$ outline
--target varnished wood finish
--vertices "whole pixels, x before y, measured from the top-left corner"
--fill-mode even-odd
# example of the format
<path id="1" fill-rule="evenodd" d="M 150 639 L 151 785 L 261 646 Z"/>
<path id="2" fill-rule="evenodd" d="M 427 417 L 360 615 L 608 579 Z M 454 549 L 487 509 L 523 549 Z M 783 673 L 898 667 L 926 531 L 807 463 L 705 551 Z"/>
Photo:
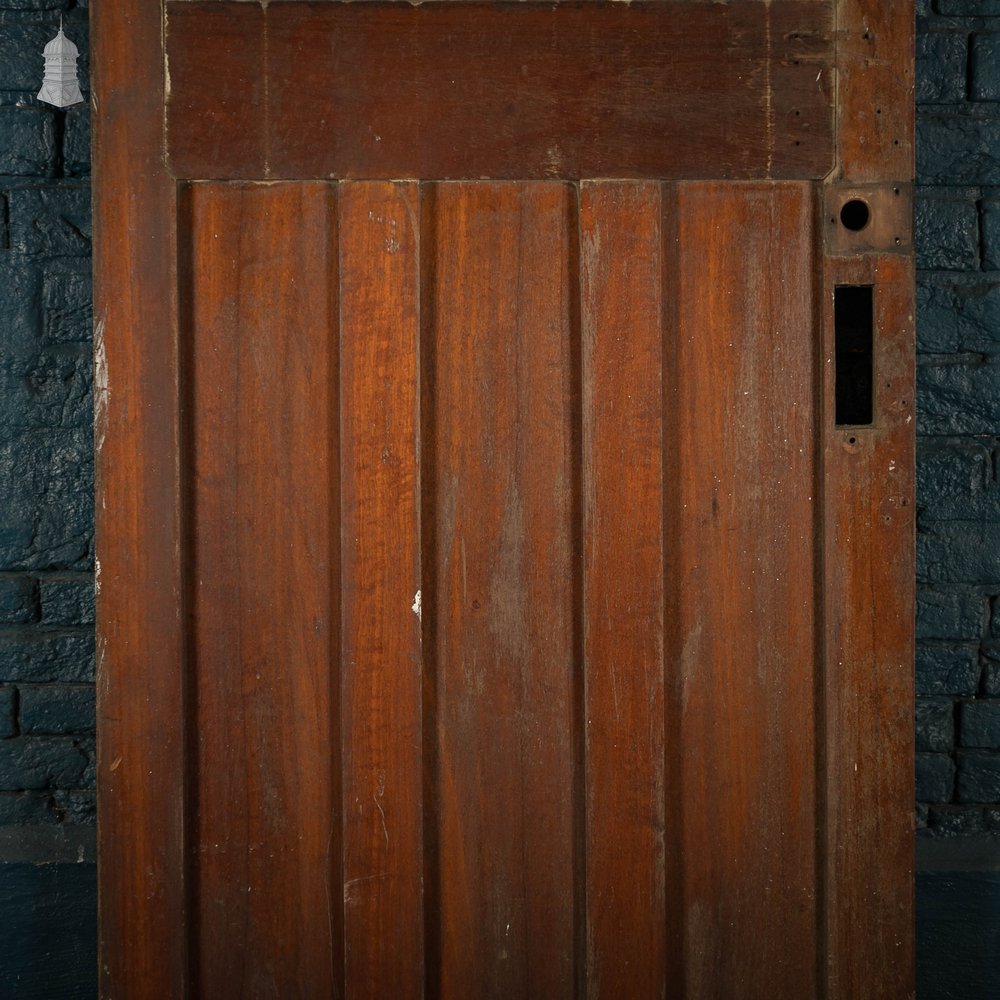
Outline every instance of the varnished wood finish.
<path id="1" fill-rule="evenodd" d="M 666 390 L 670 422 L 665 432 L 669 460 L 668 542 L 670 725 L 677 728 L 670 768 L 683 794 L 674 798 L 682 871 L 685 996 L 704 998 L 816 995 L 817 891 L 814 692 L 817 633 L 817 532 L 819 528 L 816 465 L 818 344 L 809 334 L 815 312 L 813 281 L 813 200 L 809 186 L 690 184 L 676 192 L 675 242 L 669 243 Z"/>
<path id="2" fill-rule="evenodd" d="M 421 563 L 419 435 L 419 196 L 416 184 L 346 184 L 340 193 L 340 332 L 343 645 L 342 664 L 344 784 L 344 907 L 347 993 L 348 997 L 421 997 L 424 974 L 423 887 L 422 737 Z"/>
<path id="3" fill-rule="evenodd" d="M 914 344 L 912 261 L 902 256 L 875 256 L 861 259 L 830 259 L 825 264 L 823 313 L 825 392 L 824 478 L 825 684 L 820 693 L 825 712 L 826 808 L 822 826 L 826 887 L 828 996 L 834 997 L 912 996 L 914 968 L 911 920 L 913 901 L 913 781 L 914 453 Z M 875 305 L 875 421 L 871 427 L 833 427 L 833 290 L 837 284 L 872 285 Z"/>
<path id="4" fill-rule="evenodd" d="M 583 185 L 581 196 L 581 299 L 583 391 L 584 623 L 586 782 L 586 979 L 588 996 L 659 996 L 666 981 L 663 732 L 664 645 L 662 427 L 662 277 L 659 185 L 651 183 L 598 183 Z"/>
<path id="5" fill-rule="evenodd" d="M 118 0 L 101 6 L 93 25 L 94 178 L 95 366 L 96 545 L 99 843 L 99 959 L 102 996 L 171 1000 L 188 995 L 188 874 L 185 859 L 186 719 L 181 575 L 180 410 L 177 328 L 176 193 L 162 159 L 161 12 L 146 0 Z"/>
<path id="6" fill-rule="evenodd" d="M 910 6 L 857 0 L 712 3 L 423 4 L 121 2 L 95 6 L 101 923 L 103 998 L 647 997 L 902 1000 L 911 994 L 913 327 L 907 196 L 912 152 Z M 872 427 L 834 428 L 832 291 L 838 283 L 874 285 L 876 400 Z M 859 195 L 876 214 L 869 229 L 848 236 L 829 221 L 843 199 Z"/>
<path id="7" fill-rule="evenodd" d="M 813 0 L 773 0 L 767 3 L 716 4 L 684 0 L 679 3 L 590 4 L 454 3 L 270 3 L 168 3 L 167 30 L 171 91 L 168 109 L 168 144 L 171 167 L 181 177 L 395 178 L 694 177 L 823 177 L 832 168 L 832 29 L 830 4 Z"/>
<path id="8" fill-rule="evenodd" d="M 432 342 L 434 372 L 432 501 L 435 545 L 428 610 L 434 617 L 437 867 L 441 997 L 572 996 L 574 951 L 573 754 L 574 619 L 573 358 L 575 191 L 565 184 L 459 185 L 432 186 L 425 196 L 425 329 Z"/>
<path id="9" fill-rule="evenodd" d="M 188 561 L 189 622 L 197 748 L 192 762 L 197 790 L 191 863 L 196 874 L 198 987 L 202 996 L 332 996 L 339 974 L 335 952 L 342 935 L 338 664 L 340 644 L 338 413 L 336 330 L 336 190 L 322 183 L 278 186 L 194 185 L 189 191 L 190 273 L 183 278 L 189 298 L 188 328 L 184 332 L 189 428 Z"/>

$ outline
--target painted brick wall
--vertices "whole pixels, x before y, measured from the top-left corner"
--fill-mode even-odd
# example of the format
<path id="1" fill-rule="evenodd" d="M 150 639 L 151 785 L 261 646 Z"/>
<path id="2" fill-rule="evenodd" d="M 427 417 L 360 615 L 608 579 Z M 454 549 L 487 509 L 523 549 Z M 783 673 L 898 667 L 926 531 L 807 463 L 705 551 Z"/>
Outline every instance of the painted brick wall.
<path id="1" fill-rule="evenodd" d="M 916 728 L 918 822 L 926 836 L 937 837 L 1000 830 L 1000 483 L 997 470 L 1000 445 L 1000 2 L 996 0 L 932 0 L 921 5 L 918 20 L 917 266 L 918 270 L 918 627 Z"/>
<path id="2" fill-rule="evenodd" d="M 0 485 L 0 826 L 94 822 L 93 553 L 93 492 L 89 160 L 89 127 L 86 107 L 57 111 L 37 101 L 42 51 L 64 12 L 67 34 L 81 47 L 81 80 L 87 76 L 87 7 L 72 0 L 0 0 Z"/>
<path id="3" fill-rule="evenodd" d="M 87 0 L 0 0 L 0 997 L 94 997 L 96 990 L 96 884 L 94 858 L 93 499 L 89 165 L 89 123 L 86 107 L 59 112 L 37 102 L 44 44 L 54 35 L 62 12 L 67 34 L 80 46 L 82 79 L 87 75 Z"/>

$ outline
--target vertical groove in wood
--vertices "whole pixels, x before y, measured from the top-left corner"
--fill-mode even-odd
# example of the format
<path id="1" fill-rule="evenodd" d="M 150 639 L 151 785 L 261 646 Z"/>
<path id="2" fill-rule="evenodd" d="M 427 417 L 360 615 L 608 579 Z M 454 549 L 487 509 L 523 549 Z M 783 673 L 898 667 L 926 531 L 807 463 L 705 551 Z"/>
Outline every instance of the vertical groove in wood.
<path id="1" fill-rule="evenodd" d="M 828 715 L 827 772 L 828 995 L 832 1000 L 911 996 L 914 986 L 913 932 L 913 712 L 914 516 L 914 349 L 912 260 L 896 256 L 873 256 L 857 259 L 826 259 L 824 296 L 827 422 L 825 428 L 825 603 L 827 634 L 825 695 Z M 833 424 L 834 374 L 834 289 L 837 284 L 874 286 L 875 332 L 874 424 L 862 427 L 838 427 Z"/>
<path id="2" fill-rule="evenodd" d="M 669 627 L 676 694 L 681 703 L 685 808 L 683 818 L 685 974 L 689 995 L 701 998 L 747 995 L 812 996 L 816 990 L 815 799 L 813 700 L 815 545 L 813 348 L 809 333 L 813 325 L 813 204 L 809 187 L 799 184 L 724 185 L 680 184 L 678 201 L 679 305 L 674 357 L 681 531 L 670 535 L 678 595 Z M 757 933 L 746 933 L 750 913 Z"/>
<path id="3" fill-rule="evenodd" d="M 581 254 L 585 561 L 584 565 L 587 768 L 587 995 L 594 997 L 661 997 L 665 990 L 665 911 L 663 741 L 663 485 L 661 479 L 662 413 L 660 190 L 656 182 L 615 182 L 584 183 L 581 189 Z"/>
<path id="4" fill-rule="evenodd" d="M 341 183 L 340 216 L 342 474 L 344 846 L 345 942 L 347 997 L 421 997 L 423 984 L 422 688 L 421 619 L 418 330 L 419 197 L 416 183 Z"/>
<path id="5" fill-rule="evenodd" d="M 199 980 L 205 995 L 333 996 L 339 976 L 334 942 L 341 936 L 341 886 L 329 884 L 341 846 L 338 831 L 338 598 L 329 585 L 339 559 L 336 520 L 339 504 L 330 487 L 336 474 L 336 349 L 336 314 L 330 286 L 336 283 L 336 199 L 334 187 L 322 183 L 295 185 L 197 185 L 191 190 L 193 280 L 189 360 L 191 419 L 196 430 L 190 457 L 191 555 L 195 586 L 190 605 L 200 732 L 197 746 L 200 958 Z"/>
<path id="6" fill-rule="evenodd" d="M 570 996 L 573 986 L 573 723 L 572 484 L 572 425 L 567 228 L 570 188 L 562 183 L 444 184 L 435 190 L 434 300 L 435 374 L 436 626 L 441 942 L 441 997 Z"/>
<path id="7" fill-rule="evenodd" d="M 573 832 L 573 926 L 574 930 L 573 997 L 577 1000 L 585 999 L 587 990 L 587 789 L 586 740 L 587 715 L 585 677 L 585 602 L 584 581 L 585 559 L 585 521 L 583 443 L 583 379 L 582 322 L 580 185 L 576 183 L 567 202 L 566 222 L 568 282 L 571 437 L 572 562 L 568 584 L 572 590 L 573 620 L 572 658 L 573 669 L 572 692 L 573 787 L 572 792 Z"/>

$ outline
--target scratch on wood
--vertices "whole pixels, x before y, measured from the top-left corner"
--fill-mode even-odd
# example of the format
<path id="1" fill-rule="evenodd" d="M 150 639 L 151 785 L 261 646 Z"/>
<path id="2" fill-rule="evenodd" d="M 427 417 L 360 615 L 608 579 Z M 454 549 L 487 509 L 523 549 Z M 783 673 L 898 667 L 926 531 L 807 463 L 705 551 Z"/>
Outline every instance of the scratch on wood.
<path id="1" fill-rule="evenodd" d="M 106 434 L 108 406 L 110 393 L 104 334 L 106 319 L 102 316 L 96 325 L 94 333 L 94 401 L 95 449 L 98 457 L 102 450 Z"/>
<path id="2" fill-rule="evenodd" d="M 380 815 L 381 823 L 387 847 L 389 844 L 389 835 L 387 829 L 385 814 L 383 807 L 380 800 L 384 798 L 385 790 L 385 771 L 379 771 L 378 778 L 378 787 L 377 792 L 373 794 L 373 800 Z"/>

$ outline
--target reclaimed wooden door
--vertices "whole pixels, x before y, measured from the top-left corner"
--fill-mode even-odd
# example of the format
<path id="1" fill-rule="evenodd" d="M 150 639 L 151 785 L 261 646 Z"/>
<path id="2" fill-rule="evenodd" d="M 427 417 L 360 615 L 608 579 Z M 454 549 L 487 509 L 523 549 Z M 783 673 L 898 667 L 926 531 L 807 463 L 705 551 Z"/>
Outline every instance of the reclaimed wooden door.
<path id="1" fill-rule="evenodd" d="M 110 0 L 95 6 L 101 982 L 105 998 L 790 998 L 901 998 L 911 996 L 911 679 L 913 424 L 911 5 L 874 0 L 367 3 Z"/>

